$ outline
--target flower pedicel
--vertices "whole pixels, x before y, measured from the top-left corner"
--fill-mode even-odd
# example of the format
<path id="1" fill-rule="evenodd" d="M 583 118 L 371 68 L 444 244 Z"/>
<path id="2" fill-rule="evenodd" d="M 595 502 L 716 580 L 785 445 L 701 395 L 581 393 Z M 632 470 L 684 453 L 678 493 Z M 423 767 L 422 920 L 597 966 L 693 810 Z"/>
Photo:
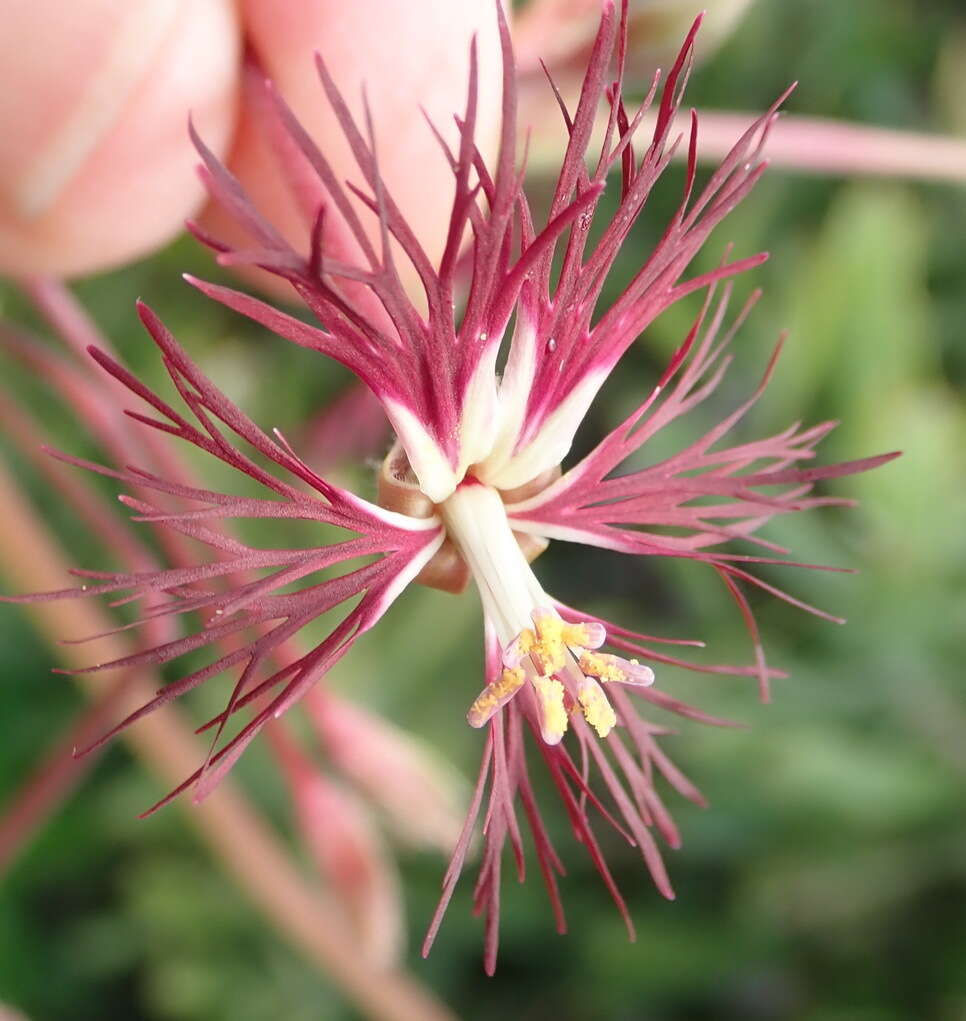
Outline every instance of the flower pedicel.
<path id="1" fill-rule="evenodd" d="M 265 497 L 240 497 L 178 484 L 132 466 L 116 471 L 57 452 L 60 459 L 158 494 L 157 504 L 122 495 L 136 518 L 199 540 L 217 556 L 192 568 L 134 573 L 78 571 L 90 584 L 25 600 L 127 593 L 122 599 L 145 599 L 141 621 L 202 612 L 208 623 L 198 631 L 91 670 L 161 664 L 228 638 L 236 647 L 168 685 L 103 739 L 217 674 L 240 668 L 225 710 L 206 725 L 216 731 L 211 753 L 198 770 L 154 808 L 191 786 L 204 798 L 263 727 L 297 702 L 414 581 L 454 591 L 476 583 L 484 615 L 485 679 L 477 694 L 466 680 L 469 725 L 486 729 L 480 775 L 423 950 L 428 953 L 460 872 L 486 795 L 483 859 L 475 892 L 475 908 L 486 914 L 484 966 L 496 967 L 501 856 L 508 840 L 522 880 L 525 859 L 516 808 L 522 807 L 560 932 L 566 927 L 556 877 L 564 871 L 536 806 L 525 747 L 532 742 L 559 791 L 576 837 L 587 849 L 633 935 L 632 925 L 590 825 L 590 808 L 639 848 L 660 892 L 673 896 L 652 830 L 676 848 L 679 834 L 653 783 L 656 773 L 691 801 L 702 796 L 659 747 L 661 728 L 640 717 L 633 696 L 691 719 L 724 724 L 655 686 L 654 664 L 757 677 L 763 699 L 771 677 L 743 586 L 756 586 L 806 610 L 828 616 L 755 576 L 754 563 L 788 564 L 783 551 L 756 534 L 772 516 L 845 501 L 810 494 L 814 482 L 877 467 L 894 453 L 826 467 L 803 467 L 834 422 L 727 447 L 720 442 L 760 396 L 775 360 L 750 399 L 695 442 L 657 464 L 615 475 L 652 436 L 711 395 L 729 365 L 725 349 L 756 297 L 726 326 L 730 278 L 764 261 L 759 254 L 685 280 L 683 274 L 714 228 L 749 192 L 765 167 L 758 155 L 780 100 L 744 133 L 702 190 L 695 192 L 696 120 L 692 114 L 683 199 L 658 244 L 612 306 L 597 307 L 605 278 L 680 138 L 669 137 L 691 61 L 696 21 L 658 95 L 659 75 L 636 113 L 627 114 L 620 94 L 626 18 L 606 1 L 576 110 L 561 109 L 569 139 L 545 224 L 536 229 L 517 162 L 513 55 L 502 11 L 503 124 L 496 166 L 486 168 L 474 143 L 477 81 L 475 49 L 456 151 L 439 142 L 456 180 L 448 238 L 438 266 L 431 263 L 383 184 L 368 124 L 359 127 L 320 58 L 320 80 L 370 192 L 343 184 L 283 102 L 270 92 L 273 116 L 329 194 L 310 219 L 307 257 L 299 254 L 255 211 L 237 182 L 195 136 L 210 193 L 246 229 L 253 246 L 235 250 L 196 230 L 224 264 L 254 264 L 289 281 L 319 322 L 311 326 L 236 290 L 192 279 L 199 290 L 303 347 L 335 359 L 353 371 L 379 399 L 398 438 L 379 475 L 379 502 L 370 502 L 319 477 L 280 435 L 266 435 L 207 379 L 148 307 L 138 310 L 189 413 L 184 416 L 101 350 L 90 354 L 149 409 L 127 412 L 141 425 L 183 439 L 264 486 Z M 530 564 L 552 538 L 631 554 L 692 559 L 713 568 L 737 603 L 756 649 L 754 666 L 700 665 L 654 648 L 663 642 L 565 606 L 544 591 Z M 639 407 L 579 462 L 561 471 L 584 413 L 623 354 L 663 310 L 698 290 L 706 295 L 691 330 Z M 349 537 L 315 548 L 254 548 L 225 535 L 218 522 L 244 518 L 309 521 L 341 527 Z M 278 670 L 273 654 L 315 618 L 346 603 L 350 607 L 325 639 Z M 620 175 L 618 208 L 588 239 L 610 171 Z M 405 294 L 396 265 L 400 251 L 416 270 L 424 295 L 419 307 Z M 331 230 L 347 232 L 360 258 L 345 262 L 325 255 Z M 608 110 L 599 156 L 588 163 L 592 132 L 600 108 Z M 654 127 L 640 156 L 632 143 L 650 109 Z M 361 220 L 362 209 L 378 216 L 380 243 L 372 243 Z M 761 556 L 721 549 L 735 538 L 758 544 Z M 221 733 L 246 706 L 252 716 L 224 743 Z M 216 583 L 252 571 L 263 575 L 225 589 Z M 457 280 L 470 279 L 463 310 L 457 317 Z M 601 784 L 587 777 L 592 762 Z"/>

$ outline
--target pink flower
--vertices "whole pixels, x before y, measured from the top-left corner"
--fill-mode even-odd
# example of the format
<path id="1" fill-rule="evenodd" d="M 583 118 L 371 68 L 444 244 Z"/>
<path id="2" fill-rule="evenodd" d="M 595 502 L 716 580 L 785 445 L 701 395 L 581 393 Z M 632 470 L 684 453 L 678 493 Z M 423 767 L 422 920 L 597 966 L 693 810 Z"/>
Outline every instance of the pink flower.
<path id="1" fill-rule="evenodd" d="M 633 696 L 692 719 L 723 724 L 656 686 L 654 668 L 664 664 L 757 677 L 764 698 L 771 678 L 743 586 L 757 586 L 811 612 L 820 613 L 753 575 L 755 563 L 789 563 L 783 551 L 756 534 L 772 516 L 844 501 L 811 494 L 814 482 L 873 468 L 895 454 L 824 467 L 806 467 L 832 422 L 727 448 L 723 439 L 757 399 L 772 369 L 749 400 L 698 440 L 671 457 L 633 472 L 623 466 L 653 435 L 711 395 L 727 368 L 726 348 L 755 298 L 726 326 L 730 278 L 764 261 L 764 254 L 729 262 L 689 279 L 683 274 L 714 228 L 749 192 L 765 167 L 758 157 L 778 103 L 744 133 L 702 190 L 695 190 L 696 121 L 692 117 L 683 200 L 656 248 L 610 308 L 597 307 L 607 273 L 679 142 L 670 134 L 691 59 L 696 22 L 658 95 L 658 81 L 633 117 L 624 110 L 620 87 L 626 25 L 606 2 L 576 110 L 561 109 L 570 138 L 544 226 L 535 227 L 517 162 L 513 56 L 501 15 L 504 66 L 503 127 L 496 165 L 487 169 L 474 143 L 477 85 L 475 55 L 457 151 L 440 141 L 456 182 L 445 251 L 431 263 L 383 183 L 368 124 L 357 125 L 320 59 L 321 82 L 370 191 L 344 186 L 280 99 L 268 93 L 294 159 L 307 161 L 331 199 L 309 213 L 307 255 L 299 254 L 262 218 L 234 179 L 196 137 L 210 192 L 251 236 L 250 248 L 232 248 L 198 231 L 225 264 L 254 264 L 290 282 L 319 322 L 312 326 L 238 291 L 192 279 L 201 291 L 288 339 L 350 367 L 379 399 L 398 439 L 382 470 L 378 505 L 339 488 L 310 470 L 280 435 L 266 436 L 206 378 L 148 308 L 140 313 L 192 418 L 184 416 L 102 352 L 91 351 L 99 363 L 153 410 L 128 412 L 137 422 L 186 441 L 266 487 L 266 497 L 239 497 L 195 488 L 132 468 L 117 471 L 57 455 L 159 496 L 156 503 L 122 496 L 138 517 L 211 546 L 217 559 L 193 568 L 140 573 L 80 572 L 91 584 L 32 599 L 120 593 L 148 600 L 143 621 L 203 610 L 208 627 L 99 668 L 166 662 L 226 638 L 235 648 L 168 686 L 118 728 L 231 667 L 241 668 L 225 710 L 208 724 L 217 732 L 210 757 L 178 790 L 210 791 L 265 724 L 295 704 L 378 620 L 411 581 L 457 590 L 473 580 L 485 615 L 486 677 L 474 699 L 467 683 L 468 722 L 487 731 L 478 783 L 424 948 L 429 949 L 464 862 L 485 796 L 484 850 L 475 903 L 486 918 L 485 964 L 495 967 L 502 853 L 509 840 L 521 878 L 525 860 L 516 806 L 522 808 L 561 931 L 565 926 L 556 877 L 563 870 L 535 803 L 524 744 L 533 742 L 559 791 L 577 839 L 586 847 L 632 932 L 630 920 L 590 825 L 590 807 L 639 848 L 660 892 L 673 896 L 653 831 L 673 848 L 680 837 L 653 781 L 659 773 L 682 795 L 700 803 L 702 797 L 659 748 L 661 729 L 640 717 Z M 565 606 L 545 592 L 529 563 L 554 538 L 633 554 L 690 559 L 712 567 L 737 602 L 756 649 L 753 666 L 701 666 L 657 649 L 661 641 Z M 663 310 L 696 290 L 706 294 L 694 324 L 663 374 L 628 419 L 579 462 L 560 472 L 587 409 L 626 350 Z M 261 549 L 225 537 L 217 523 L 233 518 L 295 519 L 343 528 L 351 537 L 318 547 Z M 345 613 L 329 635 L 298 659 L 278 662 L 286 640 L 337 606 Z M 617 212 L 590 236 L 609 171 L 621 170 Z M 608 127 L 596 160 L 587 162 L 595 114 L 609 103 Z M 654 130 L 641 155 L 632 146 L 642 115 L 656 103 Z M 332 258 L 327 239 L 347 233 L 361 258 Z M 401 283 L 401 257 L 422 283 L 421 303 L 411 301 Z M 243 706 L 253 715 L 222 745 L 221 732 Z M 725 545 L 736 538 L 758 545 L 761 555 L 730 552 Z M 381 242 L 371 243 L 363 217 L 378 218 Z M 469 280 L 464 308 L 455 314 L 463 278 Z"/>

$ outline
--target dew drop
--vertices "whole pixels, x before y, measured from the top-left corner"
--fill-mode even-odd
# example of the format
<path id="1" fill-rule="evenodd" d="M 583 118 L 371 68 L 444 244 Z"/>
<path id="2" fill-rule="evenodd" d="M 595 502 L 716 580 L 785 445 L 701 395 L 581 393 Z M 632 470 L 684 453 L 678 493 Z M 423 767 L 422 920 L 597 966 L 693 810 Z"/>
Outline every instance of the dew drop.
<path id="1" fill-rule="evenodd" d="M 487 340 L 488 336 L 487 332 L 485 331 L 481 331 L 479 335 L 479 339 L 481 342 L 485 342 Z"/>
<path id="2" fill-rule="evenodd" d="M 557 342 L 554 337 L 550 337 L 546 344 L 546 350 L 548 354 L 554 353 L 557 347 Z"/>

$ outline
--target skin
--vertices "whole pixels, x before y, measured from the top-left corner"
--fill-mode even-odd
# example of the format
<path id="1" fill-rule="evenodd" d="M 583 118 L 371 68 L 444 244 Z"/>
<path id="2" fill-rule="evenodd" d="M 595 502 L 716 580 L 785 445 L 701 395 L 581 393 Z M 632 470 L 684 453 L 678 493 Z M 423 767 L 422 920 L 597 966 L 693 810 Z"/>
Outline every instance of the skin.
<path id="1" fill-rule="evenodd" d="M 0 271 L 12 274 L 82 275 L 111 267 L 151 251 L 178 233 L 182 219 L 204 200 L 184 138 L 187 109 L 193 108 L 199 127 L 219 150 L 226 146 L 235 117 L 240 46 L 238 23 L 229 0 L 148 0 L 134 5 L 121 0 L 90 0 L 70 5 L 51 0 L 15 0 L 6 6 L 0 42 L 0 139 Z"/>
<path id="2" fill-rule="evenodd" d="M 452 113 L 465 103 L 470 36 L 479 32 L 481 139 L 494 138 L 499 118 L 500 62 L 492 0 L 425 0 L 417 17 L 406 0 L 357 0 L 353 4 L 324 0 L 175 0 L 87 0 L 67 6 L 57 0 L 13 0 L 6 8 L 0 53 L 0 272 L 15 275 L 79 276 L 115 267 L 159 248 L 182 230 L 184 218 L 198 215 L 205 201 L 185 126 L 189 110 L 202 137 L 242 180 L 268 218 L 305 248 L 305 225 L 246 102 L 243 39 L 332 162 L 338 176 L 360 182 L 341 134 L 326 104 L 313 64 L 313 51 L 321 50 L 355 114 L 361 118 L 360 86 L 365 78 L 382 170 L 399 204 L 433 258 L 443 248 L 451 175 L 418 110 L 421 103 L 444 134 L 453 139 Z M 207 228 L 227 234 L 229 230 L 214 211 L 200 214 Z"/>

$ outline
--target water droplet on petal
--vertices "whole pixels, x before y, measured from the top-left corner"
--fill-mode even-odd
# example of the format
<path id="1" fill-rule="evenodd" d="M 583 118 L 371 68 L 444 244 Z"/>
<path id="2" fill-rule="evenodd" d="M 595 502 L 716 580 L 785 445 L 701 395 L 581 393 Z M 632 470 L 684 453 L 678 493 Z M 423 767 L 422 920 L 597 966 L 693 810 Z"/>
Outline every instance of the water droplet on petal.
<path id="1" fill-rule="evenodd" d="M 546 350 L 548 354 L 554 353 L 557 347 L 557 342 L 555 338 L 550 337 L 546 344 Z"/>

